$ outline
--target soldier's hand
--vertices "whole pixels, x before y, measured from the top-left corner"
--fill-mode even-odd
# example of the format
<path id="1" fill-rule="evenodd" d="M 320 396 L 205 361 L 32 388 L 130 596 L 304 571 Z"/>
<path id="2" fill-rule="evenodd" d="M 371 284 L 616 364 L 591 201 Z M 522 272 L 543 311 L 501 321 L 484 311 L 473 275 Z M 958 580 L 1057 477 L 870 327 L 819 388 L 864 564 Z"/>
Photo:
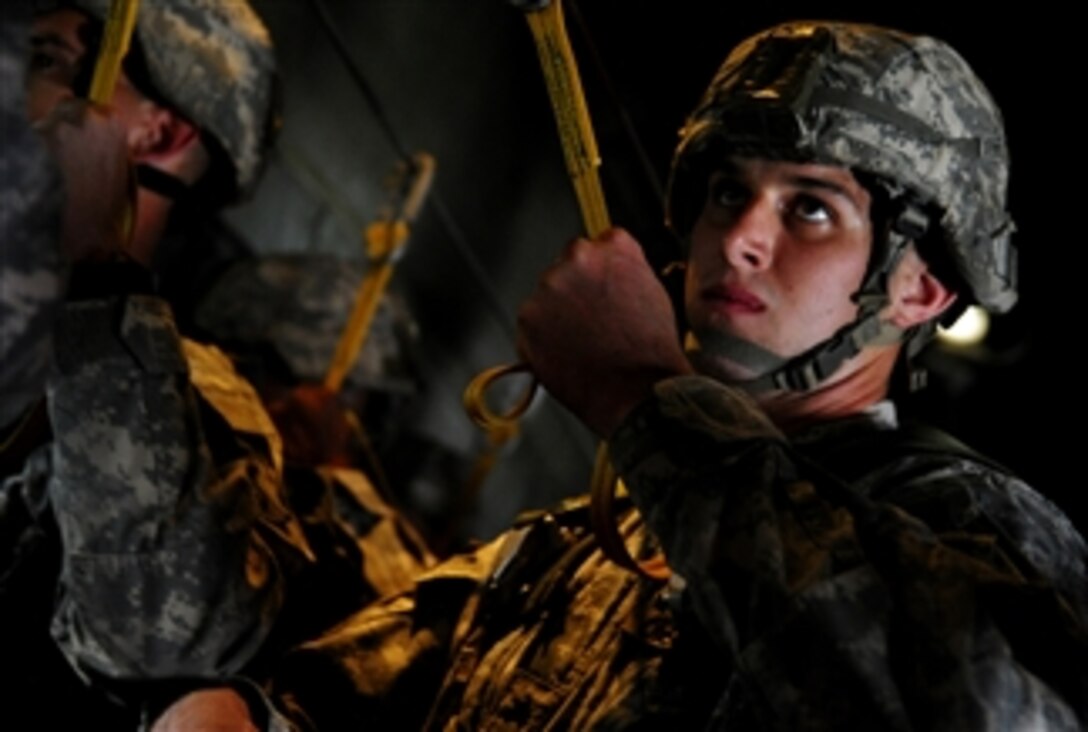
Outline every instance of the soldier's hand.
<path id="1" fill-rule="evenodd" d="M 62 226 L 62 250 L 71 261 L 103 260 L 112 258 L 124 250 L 128 242 L 125 224 L 128 209 L 135 204 L 132 195 L 134 177 L 128 151 L 127 133 L 123 125 L 103 110 L 89 105 L 85 100 L 70 98 L 61 101 L 35 126 L 44 137 L 60 168 L 65 190 L 65 201 Z"/>
<path id="2" fill-rule="evenodd" d="M 612 229 L 593 240 L 579 239 L 570 244 L 557 262 L 543 275 L 537 289 L 519 310 L 518 349 L 544 387 L 597 434 L 608 437 L 636 404 L 647 396 L 656 380 L 692 371 L 682 349 L 669 296 L 650 266 L 637 242 L 623 229 Z"/>
<path id="3" fill-rule="evenodd" d="M 221 688 L 219 689 L 205 689 L 187 694 L 176 701 L 157 719 L 152 727 L 150 732 L 259 732 L 253 723 L 248 707 L 242 696 L 232 689 Z"/>

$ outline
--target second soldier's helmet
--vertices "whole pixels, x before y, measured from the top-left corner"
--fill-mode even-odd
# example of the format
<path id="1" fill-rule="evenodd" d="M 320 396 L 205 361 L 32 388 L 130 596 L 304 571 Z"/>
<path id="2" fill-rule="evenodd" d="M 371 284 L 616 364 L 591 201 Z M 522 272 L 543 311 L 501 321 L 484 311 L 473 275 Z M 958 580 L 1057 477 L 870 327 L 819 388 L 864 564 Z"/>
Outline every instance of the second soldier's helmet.
<path id="1" fill-rule="evenodd" d="M 268 30 L 246 0 L 153 0 L 139 4 L 136 32 L 154 90 L 220 145 L 233 167 L 235 194 L 246 195 L 259 179 L 278 119 L 277 72 Z M 105 20 L 111 0 L 68 0 L 101 20 Z"/>
<path id="2" fill-rule="evenodd" d="M 229 347 L 244 374 L 260 388 L 268 381 L 279 380 L 284 387 L 296 383 L 320 383 L 326 375 L 354 304 L 366 268 L 362 261 L 340 259 L 327 254 L 269 254 L 237 262 L 221 273 L 197 306 L 194 317 L 196 325 L 216 341 Z M 344 387 L 348 391 L 365 390 L 395 396 L 411 396 L 417 389 L 416 370 L 412 354 L 419 331 L 403 299 L 389 292 L 380 301 L 364 345 Z"/>
<path id="3" fill-rule="evenodd" d="M 1009 241 L 1013 226 L 1005 208 L 1009 161 L 1001 115 L 990 94 L 959 54 L 941 41 L 864 24 L 799 22 L 780 25 L 745 40 L 729 55 L 682 131 L 673 166 L 667 202 L 670 224 L 685 238 L 705 202 L 708 174 L 728 156 L 741 155 L 838 165 L 851 169 L 861 180 L 878 185 L 890 202 L 891 227 L 905 240 L 925 240 L 931 249 L 922 251 L 927 260 L 943 259 L 942 264 L 958 281 L 948 283 L 990 310 L 1005 312 L 1017 301 L 1015 252 Z M 868 281 L 882 280 L 879 269 L 894 266 L 894 256 L 882 242 L 875 242 Z"/>

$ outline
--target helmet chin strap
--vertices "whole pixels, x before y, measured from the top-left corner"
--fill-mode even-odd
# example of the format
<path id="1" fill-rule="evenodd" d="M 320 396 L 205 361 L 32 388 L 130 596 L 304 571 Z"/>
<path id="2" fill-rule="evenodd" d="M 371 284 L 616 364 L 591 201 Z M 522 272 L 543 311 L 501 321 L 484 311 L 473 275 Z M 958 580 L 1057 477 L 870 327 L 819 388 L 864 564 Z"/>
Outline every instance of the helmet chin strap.
<path id="1" fill-rule="evenodd" d="M 736 365 L 744 374 L 770 374 L 784 367 L 789 360 L 774 353 L 751 341 L 726 333 L 708 330 L 701 332 L 689 331 L 685 337 L 684 347 L 689 359 L 699 371 L 713 375 L 720 380 L 738 386 L 752 382 L 725 373 L 715 363 L 724 360 Z M 754 377 L 756 382 L 762 377 Z"/>
<path id="2" fill-rule="evenodd" d="M 179 178 L 149 165 L 141 163 L 136 166 L 136 175 L 139 186 L 143 187 L 169 199 L 176 201 L 184 197 L 191 188 Z"/>
<path id="3" fill-rule="evenodd" d="M 723 333 L 691 334 L 687 346 L 688 357 L 700 370 L 712 372 L 717 379 L 755 395 L 773 391 L 807 391 L 814 388 L 838 370 L 846 361 L 855 356 L 866 346 L 891 344 L 902 340 L 905 330 L 880 319 L 878 312 L 871 312 L 843 327 L 832 336 L 796 357 L 787 359 L 771 352 L 750 341 Z M 711 365 L 718 360 L 726 360 L 739 366 L 746 372 L 758 375 L 747 379 L 725 377 Z"/>

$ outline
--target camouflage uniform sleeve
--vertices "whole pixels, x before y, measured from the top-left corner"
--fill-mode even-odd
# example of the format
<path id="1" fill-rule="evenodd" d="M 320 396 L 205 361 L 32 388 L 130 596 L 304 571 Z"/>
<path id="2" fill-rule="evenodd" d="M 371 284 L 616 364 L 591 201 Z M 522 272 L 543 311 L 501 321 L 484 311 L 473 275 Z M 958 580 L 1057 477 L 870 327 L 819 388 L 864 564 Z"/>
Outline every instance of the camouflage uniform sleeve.
<path id="1" fill-rule="evenodd" d="M 230 372 L 218 373 L 207 365 L 223 355 L 181 342 L 167 304 L 149 295 L 66 302 L 58 319 L 54 371 L 48 383 L 48 409 L 55 436 L 49 494 L 64 549 L 52 633 L 73 666 L 86 676 L 109 680 L 151 680 L 168 677 L 217 677 L 241 671 L 265 639 L 282 604 L 288 562 L 310 560 L 299 526 L 285 506 L 275 445 L 262 437 L 261 411 L 247 411 L 247 400 L 230 387 Z M 232 411 L 240 415 L 231 424 L 222 415 Z M 199 374 L 201 390 L 193 388 Z"/>
<path id="2" fill-rule="evenodd" d="M 746 395 L 695 375 L 660 382 L 652 399 L 635 410 L 612 438 L 612 457 L 642 514 L 658 538 L 693 613 L 738 679 L 714 712 L 722 727 L 788 729 L 1077 730 L 1088 720 L 1086 617 L 1073 586 L 1085 587 L 1084 542 L 1060 516 L 1016 500 L 978 499 L 975 520 L 947 520 L 965 504 L 938 498 L 945 520 L 932 511 L 912 513 L 884 499 L 872 500 L 833 481 L 799 456 Z M 915 476 L 911 494 L 937 496 L 943 491 L 921 472 Z M 976 481 L 976 498 L 996 489 L 970 473 L 958 476 L 959 484 Z M 1041 557 L 1063 552 L 1082 559 L 1058 563 Z M 1032 510 L 1030 517 L 1010 520 L 1016 506 Z"/>
<path id="3" fill-rule="evenodd" d="M 43 142 L 27 123 L 23 94 L 30 5 L 18 2 L 6 7 L 0 37 L 0 140 L 4 142 L 0 158 L 0 343 L 0 429 L 12 423 L 31 402 L 41 395 L 50 354 L 50 327 L 62 297 L 64 276 L 59 245 L 59 231 L 62 189 L 59 173 Z"/>

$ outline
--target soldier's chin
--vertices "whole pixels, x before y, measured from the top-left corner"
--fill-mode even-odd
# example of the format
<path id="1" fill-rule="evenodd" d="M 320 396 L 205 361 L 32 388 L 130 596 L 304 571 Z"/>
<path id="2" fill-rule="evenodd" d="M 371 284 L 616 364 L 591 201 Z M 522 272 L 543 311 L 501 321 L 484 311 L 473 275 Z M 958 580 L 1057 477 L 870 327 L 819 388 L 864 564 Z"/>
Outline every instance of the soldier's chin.
<path id="1" fill-rule="evenodd" d="M 764 374 L 754 369 L 747 367 L 720 355 L 712 355 L 702 351 L 689 351 L 687 355 L 695 370 L 700 374 L 727 384 L 737 384 L 752 380 Z"/>
<path id="2" fill-rule="evenodd" d="M 720 349 L 712 349 L 705 348 L 696 335 L 689 331 L 685 336 L 684 346 L 687 357 L 695 370 L 702 375 L 709 377 L 727 384 L 738 384 L 755 379 L 772 370 L 770 366 L 766 368 L 757 368 L 750 364 L 745 364 L 730 357 L 728 353 Z"/>

